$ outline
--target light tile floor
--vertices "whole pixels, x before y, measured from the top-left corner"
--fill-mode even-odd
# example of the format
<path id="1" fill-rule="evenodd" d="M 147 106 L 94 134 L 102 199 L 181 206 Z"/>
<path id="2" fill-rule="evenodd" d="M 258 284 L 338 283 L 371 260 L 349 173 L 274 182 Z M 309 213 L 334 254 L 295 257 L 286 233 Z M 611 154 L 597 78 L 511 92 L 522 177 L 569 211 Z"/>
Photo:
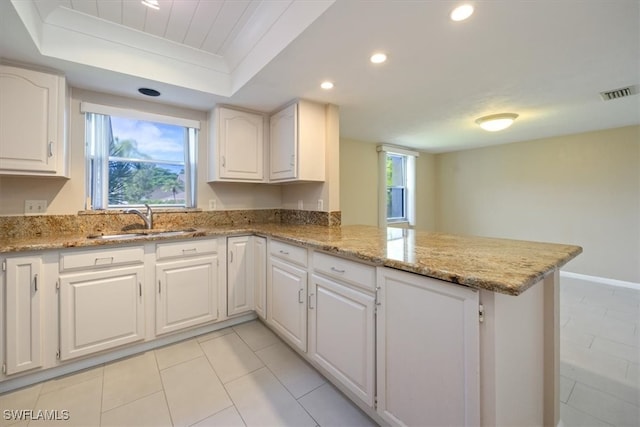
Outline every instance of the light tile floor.
<path id="1" fill-rule="evenodd" d="M 608 426 L 640 426 L 640 291 L 563 277 L 560 281 L 561 355 L 560 379 L 561 393 L 561 418 L 565 427 Z"/>
<path id="2" fill-rule="evenodd" d="M 252 321 L 71 375 L 52 380 L 0 396 L 0 409 L 53 410 L 69 410 L 70 419 L 56 422 L 24 421 L 9 421 L 0 410 L 0 427 L 11 425 L 17 427 L 48 425 L 81 426 L 85 427 L 98 426 L 226 426 L 373 426 L 377 425 L 331 385 L 316 371 L 260 322 Z"/>

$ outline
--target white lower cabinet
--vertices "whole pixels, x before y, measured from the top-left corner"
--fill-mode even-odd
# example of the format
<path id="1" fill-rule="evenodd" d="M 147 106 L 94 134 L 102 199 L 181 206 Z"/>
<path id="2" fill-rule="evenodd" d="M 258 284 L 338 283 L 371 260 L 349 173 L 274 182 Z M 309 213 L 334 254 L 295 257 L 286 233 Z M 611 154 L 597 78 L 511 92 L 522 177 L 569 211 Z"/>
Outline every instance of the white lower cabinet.
<path id="1" fill-rule="evenodd" d="M 480 425 L 479 373 L 479 333 L 478 292 L 464 287 L 417 275 L 387 268 L 378 268 L 379 303 L 376 323 L 377 343 L 377 372 L 378 414 L 392 425 L 409 426 Z"/>
<path id="2" fill-rule="evenodd" d="M 230 316 L 245 313 L 254 309 L 254 276 L 256 276 L 253 263 L 254 254 L 253 247 L 253 236 L 239 236 L 227 238 L 227 314 Z"/>
<path id="3" fill-rule="evenodd" d="M 267 284 L 267 323 L 293 345 L 305 353 L 307 349 L 307 271 L 292 264 L 271 256 L 269 262 L 269 270 Z"/>
<path id="4" fill-rule="evenodd" d="M 113 267 L 87 272 L 64 274 L 60 276 L 59 290 L 60 308 L 60 360 L 66 360 L 86 355 L 144 339 L 144 300 L 143 295 L 144 265 Z"/>
<path id="5" fill-rule="evenodd" d="M 373 295 L 354 289 L 336 281 L 313 274 L 310 283 L 308 310 L 310 327 L 309 346 L 309 357 L 324 369 L 369 407 L 373 407 L 375 392 L 374 362 L 375 344 L 375 328 L 374 317 L 375 299 Z"/>
<path id="6" fill-rule="evenodd" d="M 37 256 L 21 256 L 4 260 L 4 277 L 6 293 L 2 310 L 7 315 L 4 319 L 6 356 L 4 370 L 7 375 L 42 367 L 42 357 L 41 344 L 42 340 L 41 327 L 41 295 L 42 273 L 41 258 Z"/>
<path id="7" fill-rule="evenodd" d="M 267 247 L 266 238 L 258 236 L 253 236 L 253 251 L 254 255 L 253 264 L 253 269 L 255 273 L 254 278 L 254 307 L 257 314 L 261 319 L 266 319 L 266 315 L 267 271 Z"/>
<path id="8" fill-rule="evenodd" d="M 156 334 L 163 334 L 214 321 L 219 317 L 218 306 L 218 254 L 211 254 L 204 257 L 187 258 L 157 263 L 156 268 Z"/>

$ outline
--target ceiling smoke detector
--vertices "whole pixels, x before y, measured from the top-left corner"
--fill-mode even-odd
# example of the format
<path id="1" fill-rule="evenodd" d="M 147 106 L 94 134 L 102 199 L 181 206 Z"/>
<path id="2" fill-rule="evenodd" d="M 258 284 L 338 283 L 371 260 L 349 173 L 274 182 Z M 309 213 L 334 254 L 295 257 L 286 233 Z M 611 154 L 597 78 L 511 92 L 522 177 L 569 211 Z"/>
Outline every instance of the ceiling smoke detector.
<path id="1" fill-rule="evenodd" d="M 637 94 L 638 92 L 638 85 L 629 86 L 613 90 L 601 92 L 600 93 L 601 98 L 605 101 L 613 100 Z"/>

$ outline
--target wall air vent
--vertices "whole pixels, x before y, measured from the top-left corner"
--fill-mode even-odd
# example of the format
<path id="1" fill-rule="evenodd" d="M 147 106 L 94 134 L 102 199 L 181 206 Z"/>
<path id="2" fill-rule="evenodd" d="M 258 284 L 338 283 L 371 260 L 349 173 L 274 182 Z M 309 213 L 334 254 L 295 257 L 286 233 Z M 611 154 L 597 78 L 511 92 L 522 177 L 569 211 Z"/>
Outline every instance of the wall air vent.
<path id="1" fill-rule="evenodd" d="M 635 86 L 630 86 L 613 90 L 601 92 L 600 93 L 601 98 L 605 101 L 607 101 L 621 98 L 636 94 L 638 93 L 638 85 L 633 85 Z"/>

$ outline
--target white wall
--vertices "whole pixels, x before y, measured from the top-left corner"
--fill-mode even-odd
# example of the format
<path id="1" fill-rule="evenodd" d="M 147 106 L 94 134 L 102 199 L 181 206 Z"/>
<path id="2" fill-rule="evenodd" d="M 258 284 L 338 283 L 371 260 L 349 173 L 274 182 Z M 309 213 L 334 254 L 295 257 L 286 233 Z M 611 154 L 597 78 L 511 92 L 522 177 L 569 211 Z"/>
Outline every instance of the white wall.
<path id="1" fill-rule="evenodd" d="M 567 271 L 640 283 L 640 126 L 621 128 L 442 154 L 437 156 L 437 230 L 447 232 L 518 239 L 576 244 L 583 247 L 584 252 L 565 267 Z"/>

